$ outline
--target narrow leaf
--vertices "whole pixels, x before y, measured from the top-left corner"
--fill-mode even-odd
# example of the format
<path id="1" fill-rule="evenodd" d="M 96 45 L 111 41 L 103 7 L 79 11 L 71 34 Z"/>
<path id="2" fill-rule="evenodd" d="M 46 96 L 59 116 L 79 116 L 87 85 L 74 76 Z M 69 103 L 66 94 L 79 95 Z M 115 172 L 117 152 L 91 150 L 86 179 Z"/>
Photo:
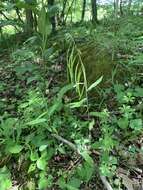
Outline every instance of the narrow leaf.
<path id="1" fill-rule="evenodd" d="M 100 83 L 101 83 L 101 82 L 103 78 L 103 76 L 102 76 L 92 84 L 87 90 L 88 92 L 92 90 L 94 88 Z"/>

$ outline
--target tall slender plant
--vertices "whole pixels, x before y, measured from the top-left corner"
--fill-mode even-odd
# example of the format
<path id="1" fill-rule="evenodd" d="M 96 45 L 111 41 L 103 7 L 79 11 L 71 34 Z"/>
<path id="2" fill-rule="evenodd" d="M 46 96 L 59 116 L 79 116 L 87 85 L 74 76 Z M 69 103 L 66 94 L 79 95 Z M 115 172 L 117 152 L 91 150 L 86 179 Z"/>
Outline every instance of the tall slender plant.
<path id="1" fill-rule="evenodd" d="M 80 104 L 86 102 L 83 100 L 86 100 L 87 112 L 89 111 L 89 105 L 88 96 L 88 92 L 92 90 L 94 88 L 101 82 L 103 77 L 102 76 L 93 83 L 88 87 L 88 83 L 86 74 L 86 70 L 81 56 L 81 52 L 77 46 L 73 38 L 69 33 L 67 36 L 67 38 L 70 43 L 67 54 L 67 77 L 70 82 L 75 86 L 76 92 L 78 95 L 79 100 L 78 105 L 82 106 Z M 77 104 L 74 106 L 77 107 Z"/>
<path id="2" fill-rule="evenodd" d="M 79 98 L 80 101 L 84 94 L 86 94 L 88 88 L 87 85 L 87 80 L 85 68 L 81 57 L 81 53 L 76 44 L 73 38 L 69 33 L 67 36 L 70 43 L 67 54 L 67 69 L 68 77 L 69 81 L 75 85 L 77 94 L 78 94 Z"/>
<path id="3" fill-rule="evenodd" d="M 39 13 L 38 20 L 38 30 L 42 37 L 42 38 L 41 42 L 42 40 L 41 46 L 42 58 L 44 58 L 44 54 L 46 49 L 46 46 L 49 34 L 51 33 L 51 25 L 48 12 L 46 9 L 46 5 L 44 5 L 43 1 L 42 3 L 42 7 Z"/>

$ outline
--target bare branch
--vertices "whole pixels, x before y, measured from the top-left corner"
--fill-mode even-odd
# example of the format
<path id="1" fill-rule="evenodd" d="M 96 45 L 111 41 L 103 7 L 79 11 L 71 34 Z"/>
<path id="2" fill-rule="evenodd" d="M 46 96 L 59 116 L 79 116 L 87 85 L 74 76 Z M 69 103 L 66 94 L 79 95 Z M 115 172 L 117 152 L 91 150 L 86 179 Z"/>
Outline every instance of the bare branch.
<path id="1" fill-rule="evenodd" d="M 78 152 L 78 150 L 76 146 L 77 145 L 75 145 L 71 142 L 56 134 L 52 134 L 53 137 L 67 145 L 72 149 L 77 152 Z"/>
<path id="2" fill-rule="evenodd" d="M 107 190 L 113 190 L 113 189 L 107 180 L 105 176 L 101 176 L 100 174 L 100 178 L 102 182 Z"/>
<path id="3" fill-rule="evenodd" d="M 78 150 L 76 146 L 76 145 L 71 142 L 56 134 L 52 134 L 53 137 L 57 139 L 57 140 L 62 142 L 67 145 L 73 150 L 77 152 L 79 154 Z M 107 190 L 113 190 L 113 189 L 107 180 L 105 176 L 102 176 L 100 175 L 101 180 Z"/>

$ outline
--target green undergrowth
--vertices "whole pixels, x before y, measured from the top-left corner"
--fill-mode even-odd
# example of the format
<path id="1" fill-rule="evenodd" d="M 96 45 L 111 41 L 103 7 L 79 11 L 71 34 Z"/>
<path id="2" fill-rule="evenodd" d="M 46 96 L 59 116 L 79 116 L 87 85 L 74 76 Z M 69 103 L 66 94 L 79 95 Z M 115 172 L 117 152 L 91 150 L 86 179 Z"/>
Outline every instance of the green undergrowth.
<path id="1" fill-rule="evenodd" d="M 21 189 L 48 189 L 52 188 L 59 189 L 78 189 L 92 186 L 93 179 L 100 175 L 106 176 L 110 179 L 114 189 L 118 189 L 121 183 L 118 177 L 118 167 L 122 167 L 129 172 L 134 171 L 134 168 L 140 168 L 140 161 L 138 161 L 138 155 L 142 154 L 142 148 L 138 147 L 138 142 L 141 138 L 142 132 L 142 119 L 143 107 L 142 103 L 143 93 L 143 87 L 131 84 L 127 86 L 120 84 L 115 84 L 109 89 L 104 89 L 104 99 L 102 104 L 99 108 L 89 103 L 89 114 L 83 113 L 87 104 L 83 102 L 74 102 L 69 95 L 75 88 L 71 85 L 66 85 L 63 87 L 48 87 L 45 82 L 45 73 L 39 71 L 39 66 L 26 64 L 22 66 L 14 66 L 9 69 L 9 77 L 3 79 L 1 87 L 1 96 L 4 96 L 1 100 L 1 121 L 0 125 L 1 135 L 1 172 L 0 177 L 2 182 L 5 177 L 8 179 L 1 185 L 2 190 L 10 188 L 15 180 L 15 185 Z M 11 96 L 12 101 L 8 102 Z M 109 100 L 109 96 L 114 100 Z M 13 93 L 8 95 L 6 92 Z M 13 91 L 10 89 L 13 85 Z"/>
<path id="2" fill-rule="evenodd" d="M 85 26 L 83 32 L 79 26 L 79 31 L 74 29 L 63 34 L 65 38 L 57 37 L 57 42 L 50 38 L 48 46 L 41 50 L 42 46 L 42 42 L 38 34 L 28 39 L 22 45 L 9 49 L 10 55 L 1 54 L 3 58 L 0 64 L 0 144 L 0 190 L 11 190 L 12 187 L 16 189 L 25 190 L 36 190 L 59 189 L 68 190 L 91 189 L 104 189 L 103 179 L 111 185 L 114 190 L 122 190 L 130 187 L 134 187 L 133 179 L 138 179 L 138 187 L 139 189 L 141 172 L 143 161 L 142 157 L 143 151 L 142 143 L 143 111 L 142 60 L 142 55 L 140 51 L 142 44 L 142 34 L 139 22 L 135 23 L 130 17 L 126 20 L 120 20 L 112 25 L 105 22 L 102 26 L 99 25 L 96 29 L 91 27 Z M 109 66 L 114 62 L 118 63 L 124 68 L 125 80 L 121 81 L 115 78 L 119 71 Z M 87 75 L 91 75 L 95 69 L 98 73 L 94 72 L 94 77 L 90 82 Z M 98 46 L 99 57 L 92 57 Z M 134 28 L 130 35 L 125 27 Z M 103 85 L 104 80 L 109 82 L 107 87 Z M 89 69 L 86 73 L 86 66 L 84 62 L 84 58 Z M 125 183 L 125 178 L 129 181 L 130 184 Z M 83 38 L 78 37 L 84 32 Z M 109 57 L 103 55 L 104 51 Z M 102 58 L 105 58 L 100 66 Z M 94 62 L 98 63 L 99 69 Z M 82 41 L 86 36 L 86 40 Z M 124 79 L 124 75 L 120 76 Z M 83 55 L 84 52 L 88 54 Z"/>

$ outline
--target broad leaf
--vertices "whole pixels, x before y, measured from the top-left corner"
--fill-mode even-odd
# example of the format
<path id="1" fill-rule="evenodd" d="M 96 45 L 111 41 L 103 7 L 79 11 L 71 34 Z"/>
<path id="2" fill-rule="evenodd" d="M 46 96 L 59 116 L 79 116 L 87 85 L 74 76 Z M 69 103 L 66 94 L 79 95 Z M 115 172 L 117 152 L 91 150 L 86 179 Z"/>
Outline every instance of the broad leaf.
<path id="1" fill-rule="evenodd" d="M 41 170 L 45 170 L 46 168 L 47 162 L 45 158 L 41 157 L 37 160 L 37 168 Z"/>
<path id="2" fill-rule="evenodd" d="M 11 146 L 9 145 L 8 145 L 7 149 L 10 153 L 15 154 L 17 154 L 21 152 L 23 148 L 23 146 L 16 144 L 12 145 Z"/>

